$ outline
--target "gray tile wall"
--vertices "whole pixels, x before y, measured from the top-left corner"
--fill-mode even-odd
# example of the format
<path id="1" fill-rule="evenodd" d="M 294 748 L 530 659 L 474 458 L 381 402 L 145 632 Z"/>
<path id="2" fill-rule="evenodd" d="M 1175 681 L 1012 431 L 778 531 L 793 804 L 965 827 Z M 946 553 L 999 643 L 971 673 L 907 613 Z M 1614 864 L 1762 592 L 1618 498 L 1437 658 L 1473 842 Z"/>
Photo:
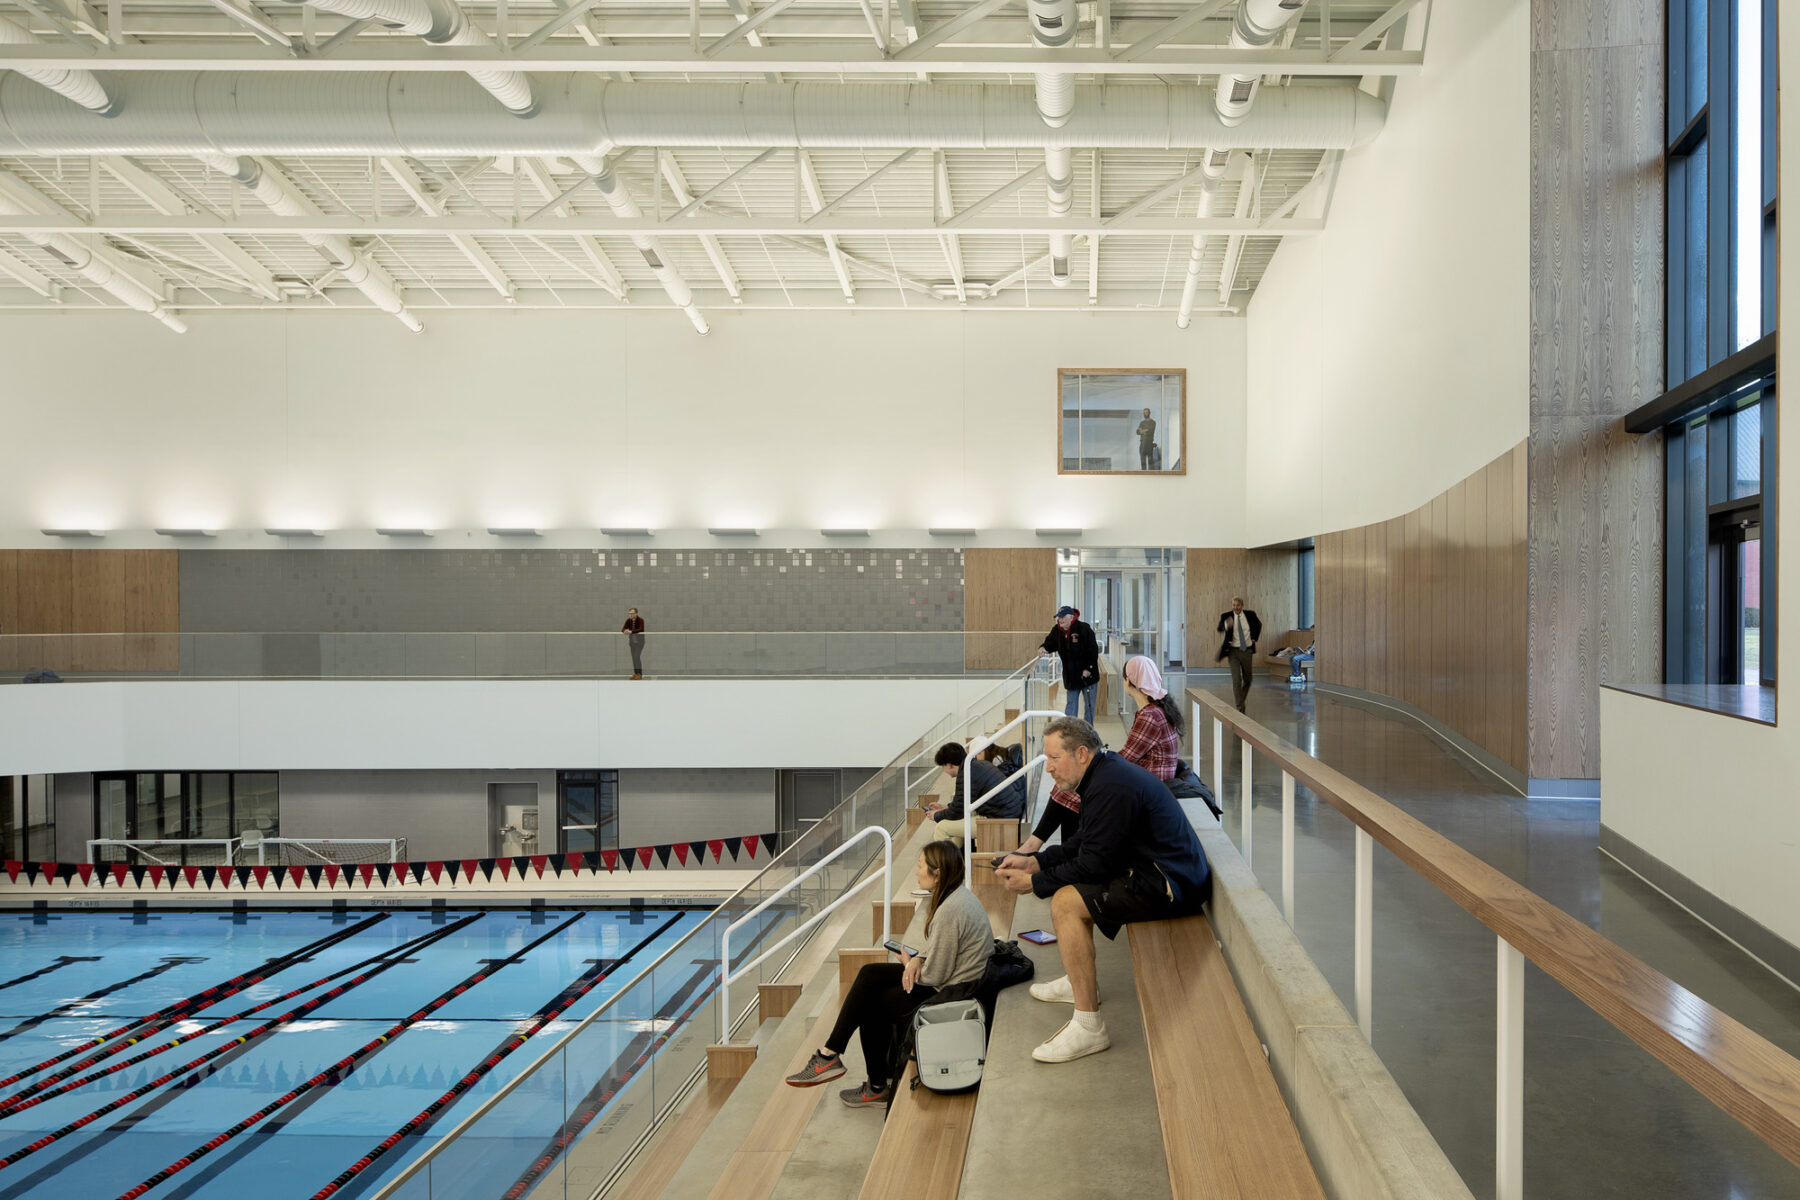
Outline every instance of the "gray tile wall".
<path id="1" fill-rule="evenodd" d="M 182 632 L 448 632 L 617 631 L 628 607 L 638 607 L 652 631 L 962 631 L 964 618 L 963 557 L 960 550 L 799 550 L 746 548 L 729 550 L 184 550 L 179 554 Z"/>

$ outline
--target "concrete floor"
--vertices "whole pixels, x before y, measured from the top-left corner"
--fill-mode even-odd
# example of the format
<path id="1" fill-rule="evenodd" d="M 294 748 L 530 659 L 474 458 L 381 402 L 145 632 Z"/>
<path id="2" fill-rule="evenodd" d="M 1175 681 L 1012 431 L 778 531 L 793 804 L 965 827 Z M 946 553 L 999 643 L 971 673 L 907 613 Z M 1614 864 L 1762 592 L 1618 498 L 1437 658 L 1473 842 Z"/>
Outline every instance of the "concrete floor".
<path id="1" fill-rule="evenodd" d="M 1792 1054 L 1800 1054 L 1800 993 L 1596 849 L 1599 801 L 1527 801 L 1409 718 L 1259 677 L 1248 702 L 1248 715 L 1369 787 Z M 1525 1194 L 1533 1200 L 1668 1197 L 1800 1197 L 1800 1169 L 1790 1165 L 1536 968 L 1528 967 L 1526 994 Z M 1496 947 L 1491 932 L 1377 845 L 1375 872 L 1374 1047 L 1477 1198 L 1493 1197 Z M 1348 820 L 1301 788 L 1297 793 L 1297 935 L 1347 1007 L 1353 1009 L 1353 832 Z M 1280 901 L 1280 775 L 1271 770 L 1254 776 L 1254 870 Z M 1227 742 L 1224 829 L 1240 845 L 1238 749 Z M 1193 682 L 1229 696 L 1228 682 L 1199 676 Z"/>

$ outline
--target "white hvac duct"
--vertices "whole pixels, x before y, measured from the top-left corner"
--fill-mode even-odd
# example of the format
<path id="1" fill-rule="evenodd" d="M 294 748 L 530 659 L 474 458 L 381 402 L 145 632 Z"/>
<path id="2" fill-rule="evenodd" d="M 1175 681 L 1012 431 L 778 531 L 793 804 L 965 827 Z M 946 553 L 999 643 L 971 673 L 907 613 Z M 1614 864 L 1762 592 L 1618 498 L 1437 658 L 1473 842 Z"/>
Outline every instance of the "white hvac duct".
<path id="1" fill-rule="evenodd" d="M 630 83 L 600 80 L 587 73 L 533 76 L 538 113 L 531 121 L 517 120 L 459 72 L 337 73 L 259 72 L 146 72 L 123 74 L 112 82 L 122 110 L 108 121 L 76 109 L 27 80 L 0 72 L 0 155 L 252 155 L 314 154 L 444 156 L 601 154 L 610 146 L 1042 148 L 1054 144 L 1116 148 L 1348 148 L 1372 141 L 1385 121 L 1386 104 L 1350 85 L 1290 86 L 1272 92 L 1235 128 L 1219 121 L 1209 89 L 1151 83 L 1103 88 L 1076 87 L 1070 119 L 1058 130 L 1043 123 L 1032 88 L 1005 84 L 910 83 Z"/>
<path id="2" fill-rule="evenodd" d="M 1229 45 L 1238 49 L 1256 49 L 1272 44 L 1286 25 L 1298 16 L 1307 0 L 1242 0 L 1233 24 Z M 1220 124 L 1234 129 L 1246 124 L 1260 88 L 1260 75 L 1223 75 L 1215 88 L 1215 110 Z M 1205 234 L 1196 234 L 1191 241 L 1190 255 L 1177 322 L 1179 329 L 1189 327 L 1205 243 Z M 1225 171 L 1229 157 L 1221 147 L 1213 149 L 1203 164 L 1204 174 L 1197 214 L 1202 219 L 1210 216 L 1214 192 Z M 1292 94 L 1292 87 L 1283 90 L 1284 94 Z"/>
<path id="3" fill-rule="evenodd" d="M 122 268 L 110 250 L 93 246 L 70 235 L 26 231 L 25 236 L 66 262 L 73 270 L 129 307 L 152 316 L 174 332 L 185 333 L 188 328 L 183 320 L 165 307 L 161 297 L 142 285 Z M 33 210 L 0 191 L 0 212 L 12 215 L 33 215 Z"/>
<path id="4" fill-rule="evenodd" d="M 694 302 L 691 288 L 680 272 L 669 264 L 658 239 L 652 235 L 639 232 L 630 236 L 670 299 L 689 319 L 701 335 L 709 333 L 709 324 Z M 622 219 L 633 220 L 641 218 L 641 211 L 629 192 L 604 158 L 588 155 L 570 155 L 576 166 L 588 174 L 615 214 Z"/>
<path id="5" fill-rule="evenodd" d="M 1075 0 L 1029 0 L 1028 10 L 1033 42 L 1039 48 L 1052 49 L 1072 44 L 1079 26 Z M 1034 97 L 1041 120 L 1051 130 L 1061 130 L 1067 125 L 1075 103 L 1074 75 L 1061 71 L 1038 71 L 1035 75 Z M 1050 216 L 1061 217 L 1073 210 L 1072 151 L 1066 142 L 1045 146 L 1047 207 Z M 1071 234 L 1060 232 L 1050 234 L 1050 274 L 1053 285 L 1064 288 L 1070 283 Z"/>
<path id="6" fill-rule="evenodd" d="M 455 0 L 298 0 L 316 9 L 358 20 L 372 20 L 419 37 L 429 44 L 491 48 L 495 45 L 488 36 L 468 22 L 466 15 Z M 517 116 L 532 116 L 535 108 L 530 80 L 521 72 L 473 69 L 469 75 Z"/>
<path id="7" fill-rule="evenodd" d="M 21 75 L 102 116 L 112 116 L 117 112 L 118 104 L 106 87 L 90 72 L 83 70 L 32 68 L 16 68 Z M 41 39 L 27 29 L 4 17 L 0 17 L 0 44 L 21 45 L 41 44 Z"/>
<path id="8" fill-rule="evenodd" d="M 1299 15 L 1307 0 L 1242 0 L 1233 23 L 1229 44 L 1232 49 L 1259 49 L 1272 44 L 1286 25 Z M 1260 85 L 1261 75 L 1224 75 L 1219 78 L 1216 89 L 1216 106 L 1220 120 L 1227 125 L 1237 125 L 1249 114 Z"/>
<path id="9" fill-rule="evenodd" d="M 364 293 L 377 308 L 394 316 L 415 333 L 423 331 L 422 322 L 405 306 L 393 278 L 365 254 L 357 250 L 341 235 L 302 234 L 303 239 L 317 250 L 339 273 L 344 280 Z M 315 215 L 315 210 L 294 188 L 292 183 L 276 172 L 265 170 L 253 160 L 214 153 L 199 156 L 209 167 L 237 181 L 273 212 L 279 215 L 297 217 Z"/>

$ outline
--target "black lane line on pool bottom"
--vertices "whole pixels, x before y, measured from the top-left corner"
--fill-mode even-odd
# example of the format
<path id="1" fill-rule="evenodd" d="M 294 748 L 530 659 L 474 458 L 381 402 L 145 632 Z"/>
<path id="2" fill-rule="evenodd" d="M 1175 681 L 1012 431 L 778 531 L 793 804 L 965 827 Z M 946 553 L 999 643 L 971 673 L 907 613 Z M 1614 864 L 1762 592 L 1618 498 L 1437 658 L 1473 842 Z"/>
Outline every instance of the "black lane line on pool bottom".
<path id="1" fill-rule="evenodd" d="M 324 1082 L 337 1080 L 368 1056 L 379 1051 L 420 1021 L 520 959 L 532 949 L 559 935 L 587 914 L 577 914 L 526 945 L 515 955 L 491 962 L 439 996 L 419 1010 L 395 1023 L 385 1032 L 329 1067 L 186 1154 L 119 1196 L 116 1200 L 135 1200 L 227 1143 L 266 1117 L 311 1092 Z"/>
<path id="2" fill-rule="evenodd" d="M 0 1034 L 0 1043 L 9 1040 L 53 1019 L 71 1014 L 87 1004 L 186 964 L 206 961 L 205 956 L 166 956 L 154 967 L 137 975 L 117 982 L 60 1005 L 46 1012 L 24 1020 L 18 1025 Z"/>
<path id="3" fill-rule="evenodd" d="M 100 956 L 60 956 L 57 960 L 42 968 L 0 984 L 1 991 L 42 977 L 76 963 L 101 961 Z"/>
<path id="4" fill-rule="evenodd" d="M 590 1122 L 628 1085 L 637 1074 L 712 995 L 717 986 L 700 987 L 718 976 L 718 960 L 694 960 L 699 968 L 659 1009 L 654 1020 L 668 1022 L 660 1032 L 644 1031 L 629 1041 L 611 1067 L 576 1105 L 575 1110 L 552 1137 L 538 1157 L 502 1195 L 503 1200 L 523 1200 L 541 1176 L 582 1134 Z M 679 1008 L 687 995 L 699 988 L 699 995 L 683 1009 Z"/>
<path id="5" fill-rule="evenodd" d="M 391 947 L 354 964 L 156 1046 L 145 1052 L 108 1066 L 61 1087 L 55 1085 L 109 1055 L 112 1050 L 47 1076 L 11 1097 L 0 1101 L 0 1120 L 4 1120 L 46 1101 L 75 1090 L 214 1032 L 223 1027 L 295 998 L 308 991 L 396 956 L 402 959 L 442 939 L 448 931 L 436 930 Z M 121 1049 L 146 1041 L 150 1034 L 143 1034 L 115 1048 Z M 55 1087 L 47 1096 L 38 1094 Z"/>
<path id="6" fill-rule="evenodd" d="M 224 1065 L 266 1033 L 310 1012 L 322 1005 L 345 994 L 405 960 L 391 959 L 378 964 L 361 976 L 346 982 L 218 1048 L 199 1056 L 100 1108 L 48 1134 L 0 1159 L 0 1170 L 11 1166 L 72 1133 L 160 1088 L 165 1084 L 217 1059 L 211 1069 Z M 123 1132 L 179 1093 L 173 1090 L 122 1121 L 107 1133 Z M 477 912 L 442 931 L 447 936 L 485 915 Z M 93 1147 L 84 1145 L 78 1153 L 86 1154 Z M 9 1197 L 15 1193 L 10 1190 L 0 1195 Z"/>
<path id="7" fill-rule="evenodd" d="M 252 970 L 175 1002 L 157 1012 L 138 1018 L 60 1054 L 0 1080 L 0 1087 L 5 1087 L 111 1041 L 113 1046 L 64 1073 L 62 1077 L 91 1065 L 237 993 L 255 985 L 307 957 L 322 951 L 387 918 L 383 912 L 348 929 L 336 931 L 308 945 L 270 959 Z M 13 1097 L 0 1099 L 0 1116 L 18 1100 L 37 1089 L 29 1088 Z M 136 1035 L 123 1041 L 115 1041 L 127 1033 Z"/>
<path id="8" fill-rule="evenodd" d="M 680 921 L 684 914 L 676 913 L 619 958 L 602 960 L 539 1009 L 525 1028 L 500 1043 L 448 1091 L 354 1162 L 326 1186 L 314 1194 L 311 1200 L 327 1200 L 338 1193 L 365 1170 L 409 1137 L 421 1135 L 451 1106 L 475 1084 L 609 976 Z"/>

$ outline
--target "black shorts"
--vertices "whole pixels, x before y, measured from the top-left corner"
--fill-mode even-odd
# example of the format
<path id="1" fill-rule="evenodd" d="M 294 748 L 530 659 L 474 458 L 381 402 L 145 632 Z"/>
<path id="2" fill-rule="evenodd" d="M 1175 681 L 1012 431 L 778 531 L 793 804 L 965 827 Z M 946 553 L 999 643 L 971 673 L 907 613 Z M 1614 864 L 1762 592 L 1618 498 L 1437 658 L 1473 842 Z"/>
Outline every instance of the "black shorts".
<path id="1" fill-rule="evenodd" d="M 1169 919 L 1190 915 L 1201 910 L 1200 903 L 1179 903 L 1172 899 L 1166 882 L 1156 870 L 1134 871 L 1103 884 L 1071 884 L 1083 898 L 1098 929 L 1109 939 L 1114 939 L 1122 926 L 1131 923 Z"/>

